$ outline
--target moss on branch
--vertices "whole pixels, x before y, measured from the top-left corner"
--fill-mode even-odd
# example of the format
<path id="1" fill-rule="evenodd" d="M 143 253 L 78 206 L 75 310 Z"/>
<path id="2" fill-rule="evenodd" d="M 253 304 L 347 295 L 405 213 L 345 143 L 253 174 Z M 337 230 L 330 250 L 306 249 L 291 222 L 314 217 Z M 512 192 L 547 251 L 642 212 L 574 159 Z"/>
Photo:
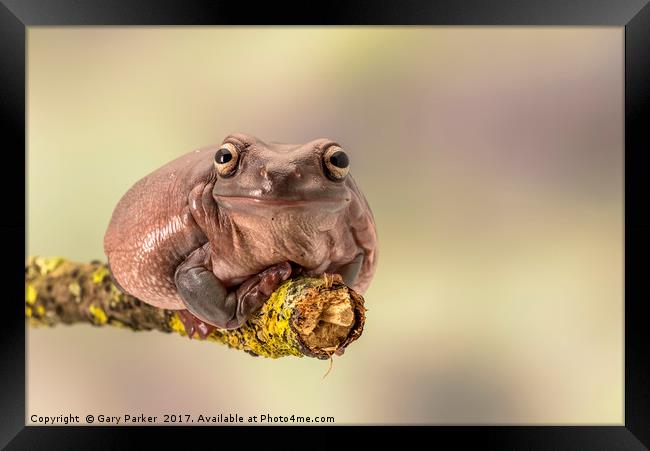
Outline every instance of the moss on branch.
<path id="1" fill-rule="evenodd" d="M 240 328 L 233 330 L 215 329 L 206 340 L 222 343 L 250 354 L 274 358 L 291 355 L 300 357 L 305 356 L 327 359 L 333 354 L 342 354 L 345 348 L 362 334 L 365 318 L 364 299 L 344 284 L 339 276 L 316 278 L 299 276 L 283 283 L 271 296 L 258 313 Z M 33 327 L 63 324 L 88 323 L 97 326 L 111 326 L 131 329 L 135 331 L 154 330 L 187 336 L 177 311 L 156 308 L 120 291 L 113 283 L 106 265 L 102 262 L 78 263 L 59 258 L 29 257 L 25 267 L 25 311 L 28 324 Z"/>

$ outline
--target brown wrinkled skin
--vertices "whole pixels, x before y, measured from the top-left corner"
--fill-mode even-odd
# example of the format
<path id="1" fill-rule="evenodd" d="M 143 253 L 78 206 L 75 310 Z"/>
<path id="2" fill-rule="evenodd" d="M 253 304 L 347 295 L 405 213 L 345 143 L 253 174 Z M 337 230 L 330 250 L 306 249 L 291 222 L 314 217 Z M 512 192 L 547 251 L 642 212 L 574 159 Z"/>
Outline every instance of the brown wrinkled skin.
<path id="1" fill-rule="evenodd" d="M 361 253 L 364 261 L 352 285 L 360 294 L 365 292 L 373 276 L 376 265 L 376 231 L 371 209 L 349 173 L 343 181 L 332 181 L 326 175 L 321 155 L 333 141 L 321 139 L 301 145 L 266 143 L 249 135 L 235 134 L 224 139 L 241 149 L 237 172 L 227 179 L 216 174 L 214 156 L 221 145 L 208 146 L 181 156 L 138 181 L 122 198 L 115 209 L 104 239 L 104 248 L 114 277 L 124 290 L 149 304 L 165 309 L 185 309 L 177 292 L 174 280 L 175 271 L 193 251 L 204 246 L 209 256 L 205 264 L 226 288 L 235 287 L 251 276 L 273 265 L 288 261 L 300 266 L 309 274 L 335 273 Z"/>

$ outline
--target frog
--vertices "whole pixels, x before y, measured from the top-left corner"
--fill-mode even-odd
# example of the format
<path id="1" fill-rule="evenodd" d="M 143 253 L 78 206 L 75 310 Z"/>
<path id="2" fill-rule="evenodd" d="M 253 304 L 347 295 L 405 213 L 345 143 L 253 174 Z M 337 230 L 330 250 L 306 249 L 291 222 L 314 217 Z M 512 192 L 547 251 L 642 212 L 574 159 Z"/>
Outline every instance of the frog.
<path id="1" fill-rule="evenodd" d="M 349 153 L 336 141 L 326 138 L 318 138 L 303 144 L 270 143 L 246 133 L 231 133 L 219 144 L 208 145 L 189 152 L 169 162 L 137 181 L 120 199 L 114 209 L 104 236 L 104 248 L 110 275 L 120 290 L 152 306 L 177 312 L 189 337 L 204 339 L 215 329 L 237 330 L 256 313 L 278 287 L 292 276 L 324 277 L 338 275 L 346 285 L 363 296 L 369 286 L 377 266 L 377 234 L 374 216 L 366 199 L 350 173 Z"/>

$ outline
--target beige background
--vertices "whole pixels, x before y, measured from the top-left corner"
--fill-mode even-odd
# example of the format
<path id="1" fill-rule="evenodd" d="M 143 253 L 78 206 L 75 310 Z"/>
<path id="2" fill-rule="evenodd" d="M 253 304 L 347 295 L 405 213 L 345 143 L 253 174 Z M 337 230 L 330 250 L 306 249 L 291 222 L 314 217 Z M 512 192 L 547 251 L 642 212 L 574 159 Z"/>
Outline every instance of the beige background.
<path id="1" fill-rule="evenodd" d="M 27 331 L 27 415 L 37 415 L 209 414 L 334 415 L 337 423 L 623 423 L 623 28 L 29 28 L 28 33 L 28 253 L 80 260 L 103 259 L 102 238 L 114 204 L 136 180 L 178 155 L 221 140 L 229 132 L 244 131 L 272 141 L 301 142 L 323 136 L 339 140 L 351 155 L 352 171 L 374 210 L 381 244 L 378 272 L 366 296 L 369 309 L 366 331 L 324 378 L 329 363 L 307 359 L 266 360 L 218 346 L 161 334 L 76 326 Z"/>

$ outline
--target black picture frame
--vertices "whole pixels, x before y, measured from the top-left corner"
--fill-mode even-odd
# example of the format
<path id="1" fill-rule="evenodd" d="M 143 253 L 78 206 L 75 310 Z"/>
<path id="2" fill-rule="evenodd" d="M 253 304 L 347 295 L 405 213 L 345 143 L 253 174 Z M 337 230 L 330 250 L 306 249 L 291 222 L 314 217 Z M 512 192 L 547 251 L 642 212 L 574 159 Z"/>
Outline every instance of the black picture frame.
<path id="1" fill-rule="evenodd" d="M 5 157 L 25 156 L 25 112 L 26 28 L 30 26 L 149 25 L 523 25 L 625 26 L 625 422 L 619 426 L 496 426 L 474 427 L 394 427 L 315 428 L 297 427 L 290 434 L 313 433 L 312 447 L 326 447 L 323 437 L 330 441 L 341 432 L 359 432 L 383 441 L 397 432 L 408 438 L 400 442 L 409 447 L 420 440 L 429 444 L 473 442 L 482 448 L 507 449 L 590 449 L 635 450 L 650 447 L 650 370 L 649 334 L 643 310 L 650 269 L 650 223 L 646 198 L 650 119 L 650 6 L 647 0 L 570 0 L 428 1 L 424 0 L 390 1 L 267 2 L 143 0 L 139 1 L 95 0 L 0 0 L 0 101 L 3 153 Z M 189 434 L 194 447 L 202 442 L 222 444 L 225 436 L 250 440 L 252 431 L 268 441 L 268 428 L 234 427 L 180 429 L 159 427 L 47 427 L 25 426 L 25 327 L 19 270 L 20 235 L 25 240 L 25 193 L 22 199 L 14 194 L 26 181 L 20 181 L 20 168 L 25 175 L 25 158 L 16 157 L 0 178 L 3 190 L 0 229 L 5 240 L 3 279 L 6 283 L 4 319 L 0 332 L 2 339 L 0 445 L 12 449 L 101 449 L 130 448 L 162 441 L 169 445 L 179 439 L 186 445 L 190 437 L 178 437 L 179 433 Z M 415 437 L 430 433 L 434 437 Z"/>

